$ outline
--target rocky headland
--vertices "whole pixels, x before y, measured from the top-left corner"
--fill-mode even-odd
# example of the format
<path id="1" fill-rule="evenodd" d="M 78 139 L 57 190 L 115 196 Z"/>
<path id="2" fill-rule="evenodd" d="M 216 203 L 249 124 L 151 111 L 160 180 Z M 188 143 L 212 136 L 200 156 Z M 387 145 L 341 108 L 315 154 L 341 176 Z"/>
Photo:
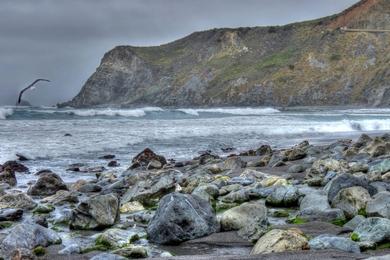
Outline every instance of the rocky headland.
<path id="1" fill-rule="evenodd" d="M 22 163 L 27 159 L 19 154 L 20 161 L 9 161 L 0 166 L 0 255 L 5 259 L 125 259 L 150 257 L 172 259 L 284 259 L 372 259 L 388 259 L 390 250 L 390 134 L 372 137 L 364 134 L 357 140 L 341 140 L 325 145 L 311 145 L 307 140 L 289 148 L 277 149 L 268 145 L 222 157 L 207 151 L 200 152 L 199 156 L 187 161 L 173 161 L 147 148 L 128 162 L 119 162 L 128 165 L 128 169 L 119 173 L 113 170 L 118 163 L 112 154 L 100 158 L 110 165 L 98 165 L 85 169 L 77 165 L 71 165 L 68 170 L 76 176 L 81 171 L 87 171 L 96 178 L 87 181 L 82 179 L 72 183 L 65 183 L 60 176 L 48 169 L 32 173 Z M 18 181 L 22 172 L 36 175 L 36 181 L 32 181 L 27 187 L 19 186 Z"/>
<path id="2" fill-rule="evenodd" d="M 223 28 L 194 33 L 186 37 L 164 45 L 151 47 L 118 46 L 106 53 L 96 71 L 87 81 L 77 96 L 60 106 L 84 107 L 101 106 L 121 106 L 126 107 L 147 105 L 185 107 L 214 106 L 328 106 L 337 105 L 390 106 L 390 55 L 390 0 L 362 0 L 355 5 L 338 14 L 320 19 L 281 26 L 240 28 Z"/>

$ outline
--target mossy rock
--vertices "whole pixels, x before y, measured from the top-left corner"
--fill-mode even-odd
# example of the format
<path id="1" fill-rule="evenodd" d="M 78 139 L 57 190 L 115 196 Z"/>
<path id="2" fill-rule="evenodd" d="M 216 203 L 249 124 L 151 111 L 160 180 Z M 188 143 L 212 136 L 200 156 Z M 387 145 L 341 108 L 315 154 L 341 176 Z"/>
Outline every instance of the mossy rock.
<path id="1" fill-rule="evenodd" d="M 50 205 L 39 205 L 33 209 L 32 213 L 35 214 L 47 214 L 55 210 L 55 207 L 49 204 Z"/>
<path id="2" fill-rule="evenodd" d="M 0 224 L 0 230 L 3 229 L 5 229 L 11 227 L 14 223 L 11 221 L 1 221 Z"/>
<path id="3" fill-rule="evenodd" d="M 351 238 L 352 241 L 359 242 L 360 240 L 359 235 L 355 233 L 352 233 L 350 238 Z"/>
<path id="4" fill-rule="evenodd" d="M 42 256 L 46 254 L 46 249 L 44 247 L 40 246 L 39 246 L 33 249 L 33 251 L 34 255 L 38 256 Z"/>
<path id="5" fill-rule="evenodd" d="M 348 221 L 349 220 L 342 218 L 337 218 L 339 219 L 335 219 L 330 222 L 333 224 L 341 227 L 344 226 Z"/>
<path id="6" fill-rule="evenodd" d="M 299 225 L 304 224 L 308 222 L 307 220 L 298 216 L 295 217 L 287 220 L 288 223 Z"/>
<path id="7" fill-rule="evenodd" d="M 281 210 L 275 210 L 274 214 L 273 212 L 273 217 L 281 218 L 285 217 L 289 217 L 289 212 L 288 210 L 284 210 L 280 209 Z"/>

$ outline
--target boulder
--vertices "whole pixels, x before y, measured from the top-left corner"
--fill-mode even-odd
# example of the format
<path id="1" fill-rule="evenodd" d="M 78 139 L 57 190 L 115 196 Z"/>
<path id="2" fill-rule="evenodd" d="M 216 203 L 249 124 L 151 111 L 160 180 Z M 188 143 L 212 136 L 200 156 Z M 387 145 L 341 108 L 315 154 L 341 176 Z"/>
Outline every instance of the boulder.
<path id="1" fill-rule="evenodd" d="M 96 238 L 95 243 L 95 244 L 99 245 L 103 245 L 111 249 L 113 249 L 123 247 L 128 245 L 132 242 L 137 240 L 140 238 L 139 231 L 134 230 L 130 229 L 124 230 L 125 229 L 111 228 L 113 229 L 108 229 L 106 230 Z"/>
<path id="2" fill-rule="evenodd" d="M 285 151 L 284 150 L 284 155 L 286 156 L 288 161 L 293 161 L 302 159 L 306 157 L 306 155 L 307 155 L 305 150 L 301 148 L 292 148 Z"/>
<path id="3" fill-rule="evenodd" d="M 2 252 L 1 256 L 10 256 L 16 249 L 20 249 L 22 248 L 26 249 L 31 250 L 39 246 L 45 247 L 52 244 L 56 244 L 61 243 L 61 239 L 59 235 L 54 231 L 41 226 L 36 224 L 31 224 L 23 223 L 13 227 L 1 243 L 0 246 L 0 251 Z"/>
<path id="4" fill-rule="evenodd" d="M 129 168 L 133 169 L 141 167 L 152 169 L 155 168 L 162 168 L 167 162 L 165 158 L 163 156 L 155 154 L 151 149 L 147 148 L 137 155 L 132 159 L 132 164 Z"/>
<path id="5" fill-rule="evenodd" d="M 390 171 L 390 159 L 384 159 L 386 160 L 382 160 L 378 161 L 372 165 L 371 164 L 370 171 L 371 172 L 380 172 L 378 173 L 383 174 Z"/>
<path id="6" fill-rule="evenodd" d="M 147 258 L 148 256 L 148 251 L 146 247 L 139 245 L 128 245 L 126 247 L 114 250 L 113 253 L 114 253 L 121 256 L 126 257 L 126 259 L 132 259 L 143 258 Z"/>
<path id="7" fill-rule="evenodd" d="M 372 200 L 367 203 L 366 212 L 368 216 L 373 217 L 381 217 L 390 219 L 390 192 L 386 191 L 384 191 L 375 195 Z"/>
<path id="8" fill-rule="evenodd" d="M 360 186 L 364 188 L 368 191 L 370 195 L 374 195 L 376 193 L 376 189 L 373 186 L 369 185 L 368 180 L 364 178 L 362 178 L 356 177 L 350 174 L 341 174 L 334 178 L 326 185 L 324 189 L 327 193 L 329 203 L 330 202 L 332 202 L 338 193 L 343 189 L 355 186 Z"/>
<path id="9" fill-rule="evenodd" d="M 371 217 L 366 219 L 359 224 L 354 231 L 351 236 L 352 239 L 358 241 L 367 242 L 378 243 L 386 241 L 390 239 L 390 220 L 388 219 L 375 217 Z"/>
<path id="10" fill-rule="evenodd" d="M 344 219 L 345 217 L 343 213 L 340 209 L 332 209 L 330 206 L 326 195 L 314 192 L 308 194 L 301 200 L 300 205 L 300 210 L 298 216 L 306 220 L 311 221 L 327 221 L 329 222 L 336 219 Z"/>
<path id="11" fill-rule="evenodd" d="M 115 195 L 111 194 L 107 194 L 105 195 L 97 195 L 90 198 L 80 203 L 77 208 L 73 210 L 72 214 L 72 218 L 70 222 L 70 228 L 75 229 L 99 229 L 112 226 L 115 222 L 118 216 L 119 208 L 119 200 Z"/>
<path id="12" fill-rule="evenodd" d="M 302 232 L 298 229 L 291 229 L 285 230 L 277 229 L 273 229 L 260 238 L 255 245 L 250 253 L 251 255 L 272 253 L 276 252 L 293 251 L 307 249 L 308 247 L 308 241 Z"/>
<path id="13" fill-rule="evenodd" d="M 217 186 L 213 184 L 209 184 L 205 185 L 202 185 L 197 187 L 192 193 L 192 195 L 195 195 L 209 202 L 212 202 L 219 194 L 219 190 Z"/>
<path id="14" fill-rule="evenodd" d="M 9 167 L 5 168 L 4 168 L 2 172 L 0 172 L 0 183 L 5 183 L 11 186 L 15 186 L 17 184 L 17 180 L 15 174 L 15 172 Z"/>
<path id="15" fill-rule="evenodd" d="M 53 195 L 44 198 L 40 202 L 47 203 L 54 205 L 62 205 L 68 203 L 77 203 L 79 202 L 78 197 L 76 192 L 72 192 L 65 190 L 59 190 Z"/>
<path id="16" fill-rule="evenodd" d="M 357 215 L 345 224 L 342 226 L 345 228 L 352 231 L 363 221 L 366 219 L 365 217 L 360 215 Z"/>
<path id="17" fill-rule="evenodd" d="M 147 229 L 148 238 L 152 242 L 159 244 L 174 244 L 208 235 L 217 231 L 218 227 L 218 224 L 213 210 L 208 202 L 199 198 L 199 197 L 186 194 L 175 193 L 174 192 L 165 196 L 160 200 L 156 213 L 150 222 Z"/>
<path id="18" fill-rule="evenodd" d="M 266 199 L 266 203 L 270 205 L 277 206 L 285 206 L 287 207 L 292 206 L 296 206 L 298 203 L 299 198 L 299 194 L 298 189 L 294 186 L 289 185 L 287 186 L 277 186 L 272 192 Z"/>
<path id="19" fill-rule="evenodd" d="M 333 235 L 324 234 L 314 238 L 309 241 L 309 246 L 311 250 L 317 250 L 334 249 L 343 251 L 348 252 L 356 253 L 360 253 L 360 249 L 358 244 L 355 242 L 347 238 L 335 236 Z"/>
<path id="20" fill-rule="evenodd" d="M 243 189 L 241 189 L 236 191 L 231 192 L 224 196 L 218 199 L 225 203 L 241 203 L 251 200 L 247 191 Z"/>
<path id="21" fill-rule="evenodd" d="M 6 169 L 8 166 L 12 171 L 17 172 L 28 173 L 29 171 L 29 169 L 25 166 L 23 164 L 19 163 L 16 161 L 6 161 L 2 166 L 3 169 Z"/>
<path id="22" fill-rule="evenodd" d="M 259 202 L 248 202 L 238 206 L 230 209 L 226 211 L 222 214 L 220 219 L 221 229 L 225 231 L 238 230 L 238 234 L 242 237 L 247 240 L 254 241 L 258 240 L 266 231 L 268 226 L 267 209 L 263 203 Z"/>
<path id="23" fill-rule="evenodd" d="M 21 209 L 2 209 L 4 210 L 0 210 L 0 221 L 15 221 L 21 219 L 23 215 L 23 210 Z"/>
<path id="24" fill-rule="evenodd" d="M 19 192 L 14 192 L 12 193 L 8 193 L 1 196 L 0 197 L 0 209 L 9 208 L 17 208 L 30 210 L 36 207 L 37 203 L 32 200 L 27 194 Z"/>
<path id="25" fill-rule="evenodd" d="M 40 174 L 38 179 L 35 184 L 30 187 L 27 192 L 27 194 L 34 196 L 47 196 L 54 195 L 57 191 L 62 190 L 68 190 L 67 186 L 66 185 L 60 177 L 56 174 L 52 172 L 45 172 L 41 174 Z"/>
<path id="26" fill-rule="evenodd" d="M 367 204 L 371 199 L 370 195 L 367 190 L 360 186 L 355 186 L 340 190 L 338 194 L 335 197 L 332 202 L 332 207 L 341 209 L 344 213 L 347 218 L 352 218 L 357 215 L 361 211 L 365 211 Z"/>

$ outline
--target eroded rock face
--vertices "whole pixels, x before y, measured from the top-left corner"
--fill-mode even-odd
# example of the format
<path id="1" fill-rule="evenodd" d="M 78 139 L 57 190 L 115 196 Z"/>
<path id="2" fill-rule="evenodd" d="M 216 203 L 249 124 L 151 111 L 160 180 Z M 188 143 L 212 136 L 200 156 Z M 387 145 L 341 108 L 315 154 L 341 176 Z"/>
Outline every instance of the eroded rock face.
<path id="1" fill-rule="evenodd" d="M 62 190 L 68 190 L 67 186 L 66 185 L 60 177 L 56 174 L 52 172 L 45 172 L 41 174 L 40 174 L 38 179 L 35 184 L 28 189 L 27 193 L 32 196 L 47 196 L 54 195 L 57 191 Z"/>
<path id="2" fill-rule="evenodd" d="M 119 200 L 115 195 L 111 194 L 101 195 L 94 196 L 80 203 L 76 209 L 72 213 L 72 218 L 70 222 L 70 227 L 73 229 L 100 229 L 106 227 L 112 226 L 115 222 L 117 218 L 119 210 Z"/>
<path id="3" fill-rule="evenodd" d="M 238 230 L 238 234 L 242 237 L 247 240 L 254 241 L 258 240 L 266 231 L 268 226 L 267 209 L 263 203 L 259 202 L 248 202 L 238 206 L 230 209 L 224 212 L 221 217 L 220 221 L 222 230 L 227 231 L 234 230 Z"/>
<path id="4" fill-rule="evenodd" d="M 262 254 L 277 252 L 291 251 L 307 249 L 308 247 L 308 241 L 307 239 L 300 230 L 296 229 L 283 230 L 277 229 L 273 229 L 260 238 L 255 245 L 251 252 L 251 255 Z"/>
<path id="5" fill-rule="evenodd" d="M 61 243 L 61 239 L 56 232 L 36 224 L 19 224 L 12 229 L 0 244 L 1 255 L 6 256 L 10 256 L 15 250 L 20 249 L 26 249 L 31 250 L 38 246 L 42 246 L 45 247 L 54 244 Z"/>
<path id="6" fill-rule="evenodd" d="M 184 241 L 201 237 L 208 235 L 217 231 L 218 227 L 217 221 L 213 210 L 207 201 L 200 199 L 199 197 L 186 194 L 172 193 L 165 196 L 161 199 L 155 215 L 149 224 L 147 229 L 148 237 L 151 242 L 162 244 L 176 244 Z"/>

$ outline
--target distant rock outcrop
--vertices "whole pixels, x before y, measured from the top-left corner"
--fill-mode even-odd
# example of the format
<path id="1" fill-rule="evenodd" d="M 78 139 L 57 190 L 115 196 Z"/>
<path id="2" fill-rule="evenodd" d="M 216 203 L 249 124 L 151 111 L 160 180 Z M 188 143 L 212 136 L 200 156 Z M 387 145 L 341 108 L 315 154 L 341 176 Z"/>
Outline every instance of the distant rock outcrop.
<path id="1" fill-rule="evenodd" d="M 363 0 L 340 14 L 316 20 L 280 26 L 227 29 L 217 29 L 194 33 L 184 38 L 165 45 L 150 47 L 119 46 L 105 54 L 100 65 L 73 100 L 60 105 L 79 107 L 102 106 L 128 106 L 147 105 L 170 106 L 243 106 L 347 105 L 390 106 L 390 56 L 390 32 L 348 32 L 340 28 L 390 30 L 390 0 Z"/>

